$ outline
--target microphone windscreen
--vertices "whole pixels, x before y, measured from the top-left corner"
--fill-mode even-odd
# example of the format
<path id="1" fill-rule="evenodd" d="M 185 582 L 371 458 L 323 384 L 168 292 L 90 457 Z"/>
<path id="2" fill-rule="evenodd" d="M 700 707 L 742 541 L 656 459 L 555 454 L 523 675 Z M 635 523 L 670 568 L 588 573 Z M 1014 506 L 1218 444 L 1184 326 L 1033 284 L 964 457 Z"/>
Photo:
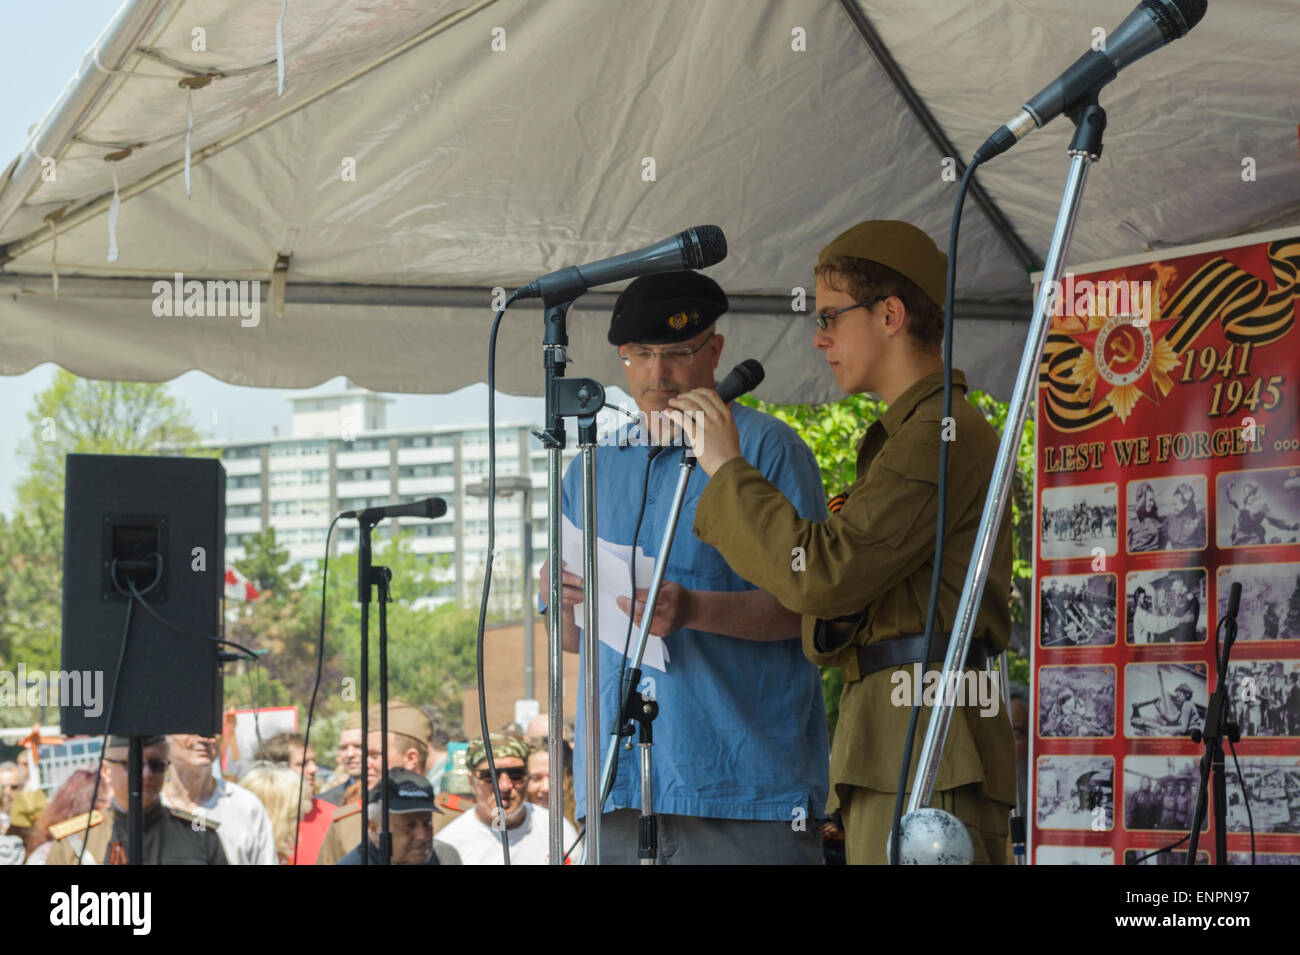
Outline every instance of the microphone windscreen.
<path id="1" fill-rule="evenodd" d="M 679 235 L 684 249 L 684 267 L 694 270 L 706 268 L 725 259 L 728 251 L 726 239 L 722 229 L 714 224 L 689 228 Z"/>
<path id="2" fill-rule="evenodd" d="M 445 500 L 441 498 L 431 498 L 426 501 L 428 506 L 427 513 L 427 517 L 431 519 L 436 519 L 446 514 L 447 510 L 447 505 Z"/>
<path id="3" fill-rule="evenodd" d="M 751 392 L 764 380 L 765 372 L 761 363 L 754 359 L 748 359 L 735 366 L 718 387 L 717 392 L 724 402 L 729 402 L 742 395 Z"/>

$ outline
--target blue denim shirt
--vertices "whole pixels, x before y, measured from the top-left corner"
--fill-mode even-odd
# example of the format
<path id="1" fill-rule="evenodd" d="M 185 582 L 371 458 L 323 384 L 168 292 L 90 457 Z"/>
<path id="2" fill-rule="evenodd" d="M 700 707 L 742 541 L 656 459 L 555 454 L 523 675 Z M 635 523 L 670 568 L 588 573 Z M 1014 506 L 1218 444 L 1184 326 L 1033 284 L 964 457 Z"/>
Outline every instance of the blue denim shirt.
<path id="1" fill-rule="evenodd" d="M 654 810 L 659 813 L 746 820 L 790 821 L 820 815 L 827 797 L 829 754 L 828 734 L 818 669 L 805 658 L 798 636 L 774 642 L 757 642 L 685 628 L 665 637 L 670 655 L 666 673 L 645 667 L 641 686 L 648 691 L 650 677 L 660 709 L 654 724 L 653 771 Z M 792 429 L 766 414 L 733 403 L 743 456 L 784 492 L 805 519 L 826 520 L 822 485 L 814 456 Z M 596 452 L 598 536 L 615 544 L 631 545 L 649 450 L 632 425 L 631 441 L 626 428 Z M 664 578 L 694 591 L 752 591 L 755 586 L 734 573 L 718 551 L 692 534 L 696 503 L 709 478 L 698 466 L 691 476 Z M 647 557 L 657 556 L 680 470 L 681 451 L 669 448 L 651 462 L 645 513 L 637 543 Z M 621 653 L 601 642 L 599 664 L 602 761 L 617 714 Z M 618 774 L 605 809 L 640 808 L 640 764 L 636 747 L 620 751 Z M 580 457 L 569 466 L 563 484 L 563 512 L 576 526 L 582 527 Z M 578 817 L 585 815 L 584 722 L 581 701 L 577 713 L 575 783 Z M 638 634 L 634 627 L 629 650 L 631 658 Z M 637 578 L 637 589 L 647 589 L 650 581 Z"/>

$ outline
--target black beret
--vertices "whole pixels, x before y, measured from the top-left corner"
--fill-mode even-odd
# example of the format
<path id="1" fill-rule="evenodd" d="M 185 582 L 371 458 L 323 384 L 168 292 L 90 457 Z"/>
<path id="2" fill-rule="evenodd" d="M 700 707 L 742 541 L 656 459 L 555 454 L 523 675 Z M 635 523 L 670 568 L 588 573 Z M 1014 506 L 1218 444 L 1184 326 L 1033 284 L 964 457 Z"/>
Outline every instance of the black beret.
<path id="1" fill-rule="evenodd" d="M 712 325 L 729 307 L 727 296 L 716 282 L 700 273 L 692 271 L 677 271 L 640 276 L 621 293 L 615 304 L 608 337 L 609 343 L 618 346 L 632 342 L 651 344 L 669 344 L 687 340 L 698 335 Z"/>

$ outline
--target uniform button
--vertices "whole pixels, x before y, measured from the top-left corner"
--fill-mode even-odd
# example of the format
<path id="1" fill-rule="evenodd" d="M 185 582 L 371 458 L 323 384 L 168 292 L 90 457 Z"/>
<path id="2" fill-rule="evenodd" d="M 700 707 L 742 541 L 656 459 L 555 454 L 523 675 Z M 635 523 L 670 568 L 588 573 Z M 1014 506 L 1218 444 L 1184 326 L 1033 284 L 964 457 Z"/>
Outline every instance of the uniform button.
<path id="1" fill-rule="evenodd" d="M 654 498 L 652 497 L 648 497 L 648 503 L 654 503 Z"/>

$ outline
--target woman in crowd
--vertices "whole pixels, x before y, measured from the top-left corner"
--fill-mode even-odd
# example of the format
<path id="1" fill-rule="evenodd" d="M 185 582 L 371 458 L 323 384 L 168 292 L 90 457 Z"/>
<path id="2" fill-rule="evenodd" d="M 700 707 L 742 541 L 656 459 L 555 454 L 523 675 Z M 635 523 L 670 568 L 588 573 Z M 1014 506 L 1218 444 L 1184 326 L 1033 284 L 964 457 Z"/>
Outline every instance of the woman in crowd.
<path id="1" fill-rule="evenodd" d="M 26 865 L 44 865 L 54 843 L 50 835 L 50 827 L 88 811 L 96 774 L 93 769 L 78 769 L 65 781 L 36 822 L 28 835 L 26 846 L 28 853 Z M 112 788 L 106 771 L 102 776 L 94 808 L 102 811 L 108 806 L 113 796 Z"/>

